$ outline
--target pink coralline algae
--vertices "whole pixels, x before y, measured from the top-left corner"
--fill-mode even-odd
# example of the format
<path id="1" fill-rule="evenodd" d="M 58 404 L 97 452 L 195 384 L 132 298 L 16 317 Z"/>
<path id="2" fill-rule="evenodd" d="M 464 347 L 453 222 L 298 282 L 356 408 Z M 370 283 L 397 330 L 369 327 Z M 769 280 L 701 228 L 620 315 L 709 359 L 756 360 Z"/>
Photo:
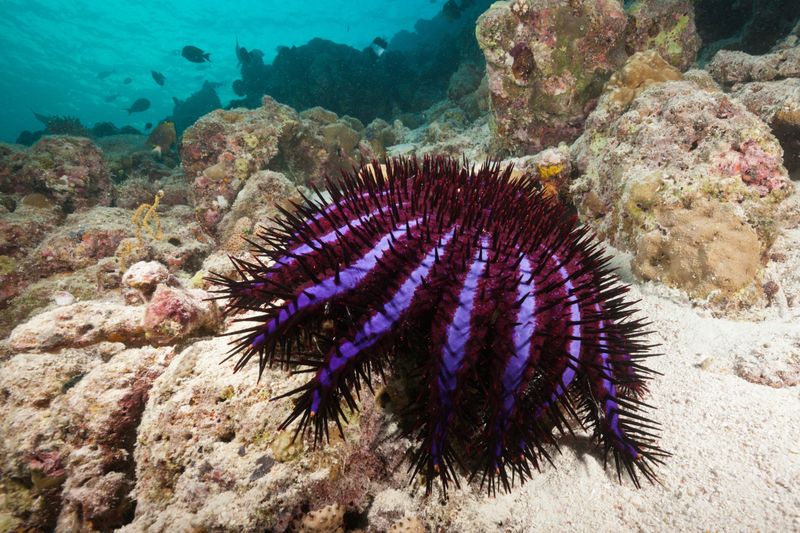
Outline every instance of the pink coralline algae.
<path id="1" fill-rule="evenodd" d="M 187 289 L 159 284 L 147 305 L 144 318 L 144 327 L 147 339 L 154 344 L 169 344 L 184 338 L 195 332 L 204 330 L 212 332 L 219 328 L 220 318 L 216 303 L 205 301 L 208 295 L 202 290 Z"/>
<path id="2" fill-rule="evenodd" d="M 738 146 L 734 146 L 730 151 L 718 155 L 717 166 L 722 173 L 733 176 L 741 176 L 742 181 L 754 188 L 761 196 L 765 196 L 775 189 L 782 189 L 788 186 L 781 159 L 779 156 L 766 153 L 755 140 L 748 140 Z"/>
<path id="3" fill-rule="evenodd" d="M 53 451 L 41 451 L 34 454 L 29 461 L 29 467 L 32 472 L 37 472 L 41 475 L 38 479 L 40 485 L 46 486 L 60 483 L 64 479 L 66 472 L 60 453 Z"/>

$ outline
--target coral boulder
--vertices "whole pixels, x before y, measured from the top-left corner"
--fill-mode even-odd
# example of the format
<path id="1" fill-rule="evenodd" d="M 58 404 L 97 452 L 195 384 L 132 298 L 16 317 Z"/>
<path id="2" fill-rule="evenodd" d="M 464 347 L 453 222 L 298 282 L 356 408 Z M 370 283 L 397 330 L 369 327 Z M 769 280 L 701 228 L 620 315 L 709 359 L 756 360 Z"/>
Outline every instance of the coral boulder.
<path id="1" fill-rule="evenodd" d="M 510 2 L 496 2 L 478 20 L 477 37 L 486 59 L 489 88 L 498 148 L 514 154 L 534 153 L 546 147 L 573 140 L 580 134 L 585 117 L 599 95 L 606 80 L 626 59 L 625 45 L 626 15 L 619 2 L 610 0 L 595 1 L 515 0 Z"/>
<path id="2" fill-rule="evenodd" d="M 616 98 L 613 88 L 601 100 L 597 109 L 587 121 L 587 130 L 573 146 L 573 157 L 581 176 L 571 184 L 571 194 L 582 218 L 611 243 L 634 254 L 633 271 L 645 280 L 658 280 L 700 299 L 710 299 L 720 307 L 734 309 L 763 298 L 759 281 L 765 256 L 780 229 L 780 206 L 793 190 L 782 162 L 782 148 L 767 125 L 743 106 L 718 91 L 708 91 L 691 81 L 653 82 L 627 105 Z"/>

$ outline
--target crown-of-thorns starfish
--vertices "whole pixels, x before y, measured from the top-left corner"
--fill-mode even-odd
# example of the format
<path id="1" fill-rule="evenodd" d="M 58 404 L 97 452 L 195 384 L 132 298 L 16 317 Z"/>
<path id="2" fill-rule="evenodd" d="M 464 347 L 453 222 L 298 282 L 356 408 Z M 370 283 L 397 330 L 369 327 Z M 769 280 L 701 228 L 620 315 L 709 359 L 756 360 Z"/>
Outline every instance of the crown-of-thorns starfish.
<path id="1" fill-rule="evenodd" d="M 281 396 L 295 396 L 295 408 L 280 428 L 299 420 L 298 433 L 312 427 L 316 443 L 328 435 L 329 424 L 346 422 L 343 404 L 354 410 L 359 389 L 393 361 L 417 376 L 405 381 L 409 396 L 407 436 L 416 444 L 410 455 L 413 472 L 425 475 L 428 491 L 438 476 L 446 493 L 449 482 L 458 483 L 457 462 L 494 492 L 498 486 L 508 491 L 518 477 L 523 483 L 557 447 L 555 432 L 570 431 L 570 417 L 593 429 L 606 458 L 612 455 L 619 476 L 624 469 L 638 487 L 641 476 L 655 481 L 654 465 L 668 455 L 656 445 L 658 425 L 643 415 L 646 382 L 654 373 L 642 365 L 651 347 L 642 341 L 644 322 L 632 319 L 633 305 L 622 298 L 627 288 L 619 284 L 598 244 L 558 202 L 543 195 L 531 179 L 511 180 L 511 169 L 489 162 L 478 169 L 453 159 L 438 157 L 422 161 L 397 159 L 344 174 L 339 182 L 327 182 L 330 198 L 306 199 L 259 233 L 252 260 L 233 259 L 238 277 L 213 276 L 222 298 L 228 299 L 227 312 L 252 310 L 260 313 L 240 319 L 255 322 L 241 331 L 229 356 L 239 355 L 236 371 L 257 355 L 261 372 L 272 363 L 304 366 L 311 376 L 306 384 Z"/>

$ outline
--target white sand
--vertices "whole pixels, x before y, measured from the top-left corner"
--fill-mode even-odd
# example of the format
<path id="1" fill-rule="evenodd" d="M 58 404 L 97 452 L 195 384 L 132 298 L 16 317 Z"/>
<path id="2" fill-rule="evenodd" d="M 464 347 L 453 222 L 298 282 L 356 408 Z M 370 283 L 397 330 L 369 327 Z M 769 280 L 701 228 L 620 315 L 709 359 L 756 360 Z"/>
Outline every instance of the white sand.
<path id="1" fill-rule="evenodd" d="M 662 446 L 674 455 L 658 470 L 663 485 L 646 485 L 637 490 L 628 479 L 619 484 L 613 466 L 604 472 L 600 456 L 586 438 L 562 439 L 562 455 L 553 458 L 557 468 L 546 466 L 533 480 L 505 495 L 489 499 L 475 487 L 453 493 L 450 502 L 443 506 L 432 498 L 424 506 L 428 521 L 442 525 L 445 531 L 473 532 L 494 531 L 520 532 L 525 531 L 800 531 L 800 386 L 778 388 L 750 382 L 734 374 L 735 362 L 757 354 L 797 372 L 800 361 L 800 320 L 784 319 L 759 322 L 738 322 L 702 316 L 685 302 L 678 302 L 662 287 L 641 284 L 632 288 L 632 298 L 642 298 L 641 312 L 653 322 L 654 338 L 665 355 L 651 360 L 651 367 L 665 375 L 654 380 L 647 401 L 658 407 L 653 416 L 663 424 Z"/>

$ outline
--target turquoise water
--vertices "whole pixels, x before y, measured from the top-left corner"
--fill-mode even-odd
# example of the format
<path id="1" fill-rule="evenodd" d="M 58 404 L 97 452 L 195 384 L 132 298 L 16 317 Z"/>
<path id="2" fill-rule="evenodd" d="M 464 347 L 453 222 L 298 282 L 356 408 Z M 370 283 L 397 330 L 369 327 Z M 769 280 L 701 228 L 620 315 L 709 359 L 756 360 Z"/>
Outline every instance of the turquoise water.
<path id="1" fill-rule="evenodd" d="M 363 50 L 378 35 L 389 41 L 398 31 L 413 31 L 418 20 L 439 17 L 444 3 L 440 0 L 256 1 L 183 0 L 179 1 L 67 0 L 0 0 L 0 69 L 4 75 L 0 79 L 0 141 L 14 141 L 22 130 L 39 130 L 44 127 L 32 114 L 77 116 L 87 127 L 103 120 L 144 129 L 146 122 L 156 123 L 172 113 L 174 96 L 182 100 L 199 89 L 205 80 L 220 84 L 217 90 L 223 106 L 235 97 L 230 84 L 239 77 L 235 48 L 236 36 L 244 47 L 263 50 L 265 63 L 273 59 L 277 46 L 300 46 L 316 36 Z M 179 55 L 184 45 L 193 45 L 211 53 L 211 63 L 195 64 Z M 152 104 L 149 110 L 129 116 L 126 110 L 137 98 L 147 98 Z M 151 77 L 151 69 L 163 73 L 167 81 L 162 88 Z M 112 72 L 102 80 L 97 76 L 101 72 Z M 118 94 L 112 102 L 104 101 Z"/>

